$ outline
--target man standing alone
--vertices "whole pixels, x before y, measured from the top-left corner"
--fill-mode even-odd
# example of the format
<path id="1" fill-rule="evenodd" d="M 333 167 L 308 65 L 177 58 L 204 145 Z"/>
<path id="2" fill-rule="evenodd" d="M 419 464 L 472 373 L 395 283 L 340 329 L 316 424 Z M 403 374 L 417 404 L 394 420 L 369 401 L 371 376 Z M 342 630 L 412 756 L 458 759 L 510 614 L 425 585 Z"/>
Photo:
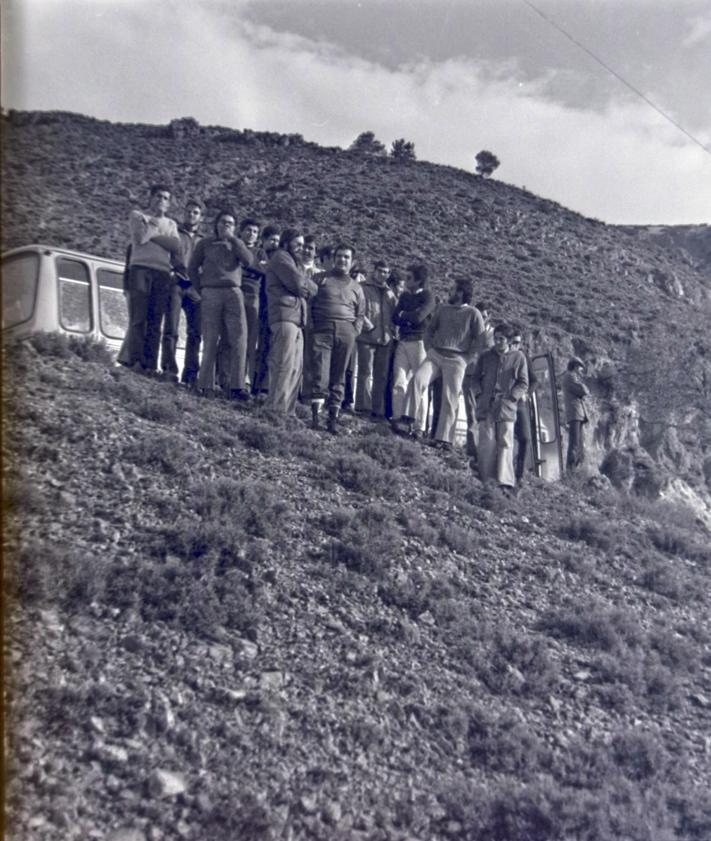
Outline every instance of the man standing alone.
<path id="1" fill-rule="evenodd" d="M 506 324 L 499 324 L 494 330 L 494 347 L 484 352 L 478 359 L 472 376 L 476 402 L 476 412 L 479 430 L 478 457 L 479 476 L 483 482 L 493 478 L 502 486 L 512 488 L 515 484 L 513 457 L 513 429 L 519 400 L 526 395 L 529 386 L 526 359 L 521 351 L 510 349 L 511 328 Z"/>
<path id="2" fill-rule="evenodd" d="M 581 380 L 581 376 L 584 371 L 585 365 L 579 357 L 573 357 L 568 362 L 567 369 L 562 379 L 562 384 L 566 421 L 568 428 L 568 446 L 566 464 L 568 471 L 572 471 L 583 465 L 585 455 L 584 447 L 583 424 L 588 422 L 587 412 L 585 406 L 585 398 L 590 392 Z"/>

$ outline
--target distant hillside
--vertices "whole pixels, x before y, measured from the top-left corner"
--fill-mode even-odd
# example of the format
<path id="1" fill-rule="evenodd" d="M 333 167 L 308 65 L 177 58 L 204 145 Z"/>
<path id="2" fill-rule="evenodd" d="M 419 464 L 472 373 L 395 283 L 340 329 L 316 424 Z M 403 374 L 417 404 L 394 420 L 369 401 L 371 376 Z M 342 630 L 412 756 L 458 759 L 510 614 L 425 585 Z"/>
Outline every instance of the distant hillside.
<path id="1" fill-rule="evenodd" d="M 711 835 L 711 555 L 709 533 L 683 506 L 628 497 L 599 476 L 549 485 L 532 479 L 515 500 L 479 483 L 462 458 L 395 438 L 381 426 L 352 418 L 339 439 L 253 409 L 211 399 L 121 370 L 99 347 L 41 334 L 3 354 L 4 612 L 7 676 L 7 807 L 9 835 L 16 841 L 56 841 L 59 837 L 116 841 L 308 841 L 706 841 Z"/>
<path id="2" fill-rule="evenodd" d="M 662 427 L 644 413 L 643 396 L 629 376 L 631 351 L 651 347 L 642 358 L 666 357 L 680 334 L 692 354 L 676 365 L 696 371 L 695 359 L 704 362 L 711 308 L 711 283 L 708 266 L 670 246 L 670 237 L 652 237 L 648 229 L 618 228 L 579 215 L 518 188 L 451 167 L 368 156 L 305 142 L 301 136 L 201 126 L 188 117 L 165 126 L 116 124 L 61 112 L 13 112 L 3 117 L 3 247 L 38 241 L 121 258 L 126 244 L 126 216 L 132 207 L 145 203 L 148 184 L 163 179 L 174 185 L 176 215 L 188 195 L 204 198 L 211 214 L 227 202 L 240 213 L 283 225 L 298 225 L 327 243 L 344 237 L 355 242 L 363 263 L 384 256 L 400 269 L 417 258 L 430 265 L 436 290 L 442 295 L 453 276 L 466 275 L 476 279 L 477 298 L 487 299 L 495 318 L 518 319 L 531 334 L 534 348 L 552 350 L 561 369 L 572 352 L 588 362 L 594 396 L 591 462 L 600 466 L 611 451 L 632 449 L 635 465 L 640 447 L 703 495 L 711 488 L 711 431 L 689 418 L 695 408 L 671 394 L 666 397 Z M 645 384 L 655 398 L 659 383 Z"/>

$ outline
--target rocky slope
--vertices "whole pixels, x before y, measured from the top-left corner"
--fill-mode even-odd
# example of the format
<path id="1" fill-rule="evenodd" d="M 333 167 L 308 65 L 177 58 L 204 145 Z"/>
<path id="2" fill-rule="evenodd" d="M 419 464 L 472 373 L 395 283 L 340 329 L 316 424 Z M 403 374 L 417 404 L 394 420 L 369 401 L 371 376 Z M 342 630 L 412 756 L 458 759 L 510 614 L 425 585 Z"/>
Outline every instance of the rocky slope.
<path id="1" fill-rule="evenodd" d="M 554 203 L 495 180 L 443 166 L 359 155 L 306 142 L 299 136 L 200 126 L 192 119 L 175 120 L 168 126 L 116 124 L 59 112 L 11 112 L 3 117 L 3 246 L 8 247 L 39 241 L 119 258 L 124 254 L 128 210 L 146 201 L 147 185 L 159 179 L 174 185 L 176 215 L 187 196 L 201 196 L 212 213 L 225 203 L 265 221 L 299 225 L 326 243 L 342 238 L 354 241 L 364 264 L 383 255 L 401 269 L 414 259 L 424 259 L 431 267 L 436 291 L 443 294 L 452 278 L 462 273 L 476 278 L 477 299 L 486 299 L 495 318 L 514 318 L 527 327 L 534 350 L 552 350 L 562 370 L 571 352 L 586 358 L 594 398 L 590 458 L 599 467 L 609 455 L 628 466 L 619 483 L 640 484 L 650 459 L 663 472 L 660 487 L 689 501 L 711 518 L 711 430 L 693 417 L 694 407 L 677 400 L 669 377 L 660 385 L 667 393 L 661 419 L 647 411 L 643 393 L 657 397 L 660 386 L 628 376 L 678 345 L 680 334 L 691 355 L 674 361 L 677 370 L 707 371 L 711 352 L 708 343 L 711 291 L 708 260 L 700 252 L 678 251 L 691 241 L 709 243 L 704 233 L 657 236 L 648 229 L 614 227 L 573 213 Z M 703 393 L 704 407 L 711 418 L 711 394 Z M 643 363 L 633 363 L 630 354 L 641 348 Z"/>
<path id="2" fill-rule="evenodd" d="M 307 839 L 524 841 L 706 839 L 711 835 L 711 606 L 709 534 L 687 509 L 619 494 L 603 476 L 549 486 L 532 480 L 514 500 L 479 484 L 462 458 L 394 438 L 380 426 L 354 420 L 337 440 L 228 403 L 201 400 L 186 391 L 117 369 L 97 348 L 40 335 L 5 354 L 3 456 L 6 521 L 4 582 L 9 824 L 14 840 L 105 839 L 112 841 Z"/>

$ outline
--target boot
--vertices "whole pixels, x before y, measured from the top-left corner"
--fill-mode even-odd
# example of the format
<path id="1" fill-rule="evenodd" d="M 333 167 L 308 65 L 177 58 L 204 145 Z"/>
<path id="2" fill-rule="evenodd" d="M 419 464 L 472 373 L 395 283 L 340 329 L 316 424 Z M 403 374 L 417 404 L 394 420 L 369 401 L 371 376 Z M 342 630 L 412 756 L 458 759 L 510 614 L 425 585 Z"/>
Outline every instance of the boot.
<path id="1" fill-rule="evenodd" d="M 321 430 L 320 417 L 320 405 L 317 403 L 312 403 L 311 409 L 312 411 L 312 417 L 311 428 L 314 430 Z"/>
<path id="2" fill-rule="evenodd" d="M 338 408 L 334 407 L 330 407 L 328 413 L 327 430 L 334 435 L 338 435 Z"/>

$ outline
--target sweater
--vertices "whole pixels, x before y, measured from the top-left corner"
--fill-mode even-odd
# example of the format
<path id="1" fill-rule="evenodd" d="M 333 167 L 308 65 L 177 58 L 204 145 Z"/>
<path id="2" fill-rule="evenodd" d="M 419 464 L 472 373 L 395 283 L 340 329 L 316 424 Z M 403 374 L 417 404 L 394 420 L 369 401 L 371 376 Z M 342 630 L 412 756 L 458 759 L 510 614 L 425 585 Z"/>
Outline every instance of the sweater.
<path id="1" fill-rule="evenodd" d="M 235 238 L 227 240 L 215 238 L 205 239 L 199 241 L 193 252 L 188 268 L 188 273 L 191 281 L 198 289 L 205 288 L 241 288 L 241 265 L 248 266 L 252 265 L 253 259 L 252 254 L 243 242 Z"/>
<path id="2" fill-rule="evenodd" d="M 172 237 L 178 240 L 178 229 L 175 221 L 166 216 L 156 217 L 138 210 L 132 210 L 129 216 L 129 227 L 131 239 L 131 248 L 130 265 L 144 267 L 166 272 L 170 272 L 172 268 L 170 252 L 151 240 L 157 235 Z"/>
<path id="3" fill-rule="evenodd" d="M 413 341 L 422 340 L 430 317 L 436 306 L 436 302 L 433 293 L 429 290 L 424 288 L 414 293 L 406 290 L 401 294 L 392 317 L 393 323 L 399 327 L 399 337 L 401 341 Z"/>
<path id="4" fill-rule="evenodd" d="M 365 298 L 361 285 L 347 274 L 343 275 L 331 271 L 327 273 L 317 281 L 318 292 L 312 300 L 311 311 L 314 328 L 317 330 L 327 325 L 328 322 L 341 320 L 353 322 L 357 335 L 361 331 L 365 315 Z"/>
<path id="5" fill-rule="evenodd" d="M 478 349 L 484 329 L 484 323 L 480 311 L 468 305 L 454 305 L 446 303 L 439 306 L 428 326 L 426 333 L 429 346 L 446 355 L 463 355 L 469 360 L 473 359 Z"/>

